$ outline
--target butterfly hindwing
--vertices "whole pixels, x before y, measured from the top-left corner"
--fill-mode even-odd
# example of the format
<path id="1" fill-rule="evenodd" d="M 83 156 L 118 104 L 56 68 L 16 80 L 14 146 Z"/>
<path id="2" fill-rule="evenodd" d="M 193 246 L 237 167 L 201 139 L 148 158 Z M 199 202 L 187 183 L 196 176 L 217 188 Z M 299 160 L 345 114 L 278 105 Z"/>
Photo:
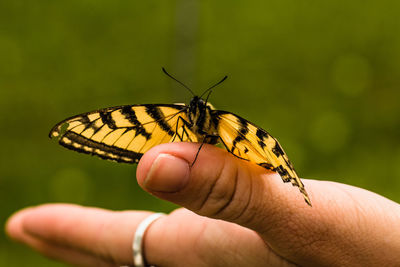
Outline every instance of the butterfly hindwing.
<path id="1" fill-rule="evenodd" d="M 96 155 L 102 158 L 122 162 L 133 163 L 138 162 L 142 155 L 151 148 L 161 143 L 187 141 L 197 142 L 197 136 L 184 126 L 184 120 L 187 120 L 186 111 L 186 106 L 182 104 L 151 104 L 147 105 L 132 105 L 113 107 L 94 111 L 71 117 L 57 124 L 50 132 L 50 137 L 54 137 L 58 138 L 60 144 L 70 149 L 89 154 Z"/>
<path id="2" fill-rule="evenodd" d="M 242 159 L 250 161 L 270 170 L 278 172 L 284 182 L 290 182 L 295 186 L 297 186 L 303 195 L 307 203 L 311 205 L 307 192 L 306 192 L 303 184 L 294 169 L 292 164 L 285 153 L 277 140 L 264 130 L 256 126 L 252 123 L 238 116 L 228 112 L 215 110 L 212 115 L 218 117 L 218 133 L 223 143 L 230 152 Z"/>

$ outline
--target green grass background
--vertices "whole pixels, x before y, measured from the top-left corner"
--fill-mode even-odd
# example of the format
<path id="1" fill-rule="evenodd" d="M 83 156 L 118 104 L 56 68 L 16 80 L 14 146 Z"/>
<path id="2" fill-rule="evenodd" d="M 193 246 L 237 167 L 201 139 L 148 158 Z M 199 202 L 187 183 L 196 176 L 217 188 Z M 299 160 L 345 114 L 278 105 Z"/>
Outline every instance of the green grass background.
<path id="1" fill-rule="evenodd" d="M 211 102 L 218 108 L 239 114 L 267 130 L 278 138 L 302 177 L 337 181 L 368 189 L 400 202 L 400 89 L 400 21 L 398 17 L 400 2 L 395 0 L 313 1 L 276 0 L 262 1 L 197 1 L 193 0 L 169 1 L 40 0 L 36 1 L 0 0 L 0 220 L 3 224 L 13 212 L 23 207 L 50 202 L 68 202 L 114 209 L 146 209 L 169 212 L 175 206 L 147 195 L 138 186 L 135 179 L 136 166 L 110 162 L 65 150 L 46 136 L 53 125 L 66 117 L 99 108 L 125 104 L 189 102 L 191 96 L 186 90 L 166 77 L 161 71 L 162 65 L 199 93 L 226 74 L 230 77 L 211 94 Z M 0 238 L 0 266 L 63 266 L 10 241 L 1 233 Z"/>

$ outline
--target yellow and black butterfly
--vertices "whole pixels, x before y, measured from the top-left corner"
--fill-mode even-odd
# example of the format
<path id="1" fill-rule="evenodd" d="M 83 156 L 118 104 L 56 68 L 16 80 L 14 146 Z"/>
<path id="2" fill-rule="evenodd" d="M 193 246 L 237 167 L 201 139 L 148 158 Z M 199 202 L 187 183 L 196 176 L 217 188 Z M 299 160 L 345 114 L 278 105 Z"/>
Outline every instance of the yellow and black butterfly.
<path id="1" fill-rule="evenodd" d="M 211 89 L 225 80 L 227 75 L 219 82 L 206 90 L 200 97 L 195 95 L 189 88 L 166 72 L 163 67 L 164 73 L 185 87 L 194 95 L 189 105 L 181 104 L 152 104 L 119 106 L 101 109 L 68 118 L 55 125 L 48 136 L 58 138 L 59 143 L 66 148 L 92 155 L 96 155 L 104 159 L 128 163 L 137 163 L 144 153 L 158 144 L 172 142 L 201 142 L 195 161 L 203 143 L 214 144 L 221 143 L 232 154 L 242 159 L 255 163 L 267 169 L 279 173 L 284 182 L 291 182 L 293 186 L 297 186 L 304 197 L 307 204 L 312 205 L 302 182 L 296 173 L 291 162 L 276 139 L 272 137 L 269 133 L 243 118 L 229 112 L 214 109 L 212 105 L 207 102 Z M 203 101 L 202 96 L 208 92 L 207 98 Z"/>

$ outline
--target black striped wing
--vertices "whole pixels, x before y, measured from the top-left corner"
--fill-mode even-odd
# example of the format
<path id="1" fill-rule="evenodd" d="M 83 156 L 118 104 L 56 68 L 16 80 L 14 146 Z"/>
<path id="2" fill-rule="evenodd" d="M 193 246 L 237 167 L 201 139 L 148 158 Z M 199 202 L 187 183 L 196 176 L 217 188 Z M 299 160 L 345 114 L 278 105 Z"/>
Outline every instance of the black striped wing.
<path id="1" fill-rule="evenodd" d="M 277 140 L 264 130 L 256 126 L 250 122 L 238 116 L 228 112 L 214 110 L 213 116 L 218 117 L 218 134 L 226 147 L 231 153 L 241 158 L 255 163 L 267 169 L 278 172 L 282 178 L 284 182 L 291 182 L 293 186 L 297 186 L 304 197 L 306 202 L 310 205 L 311 203 L 303 184 L 294 169 L 290 161 Z"/>
<path id="2" fill-rule="evenodd" d="M 151 148 L 161 143 L 186 141 L 191 142 L 198 142 L 197 137 L 190 130 L 183 126 L 183 120 L 187 120 L 186 112 L 187 106 L 180 104 L 151 104 L 147 105 L 131 105 L 114 107 L 98 110 L 68 118 L 54 126 L 50 133 L 50 137 L 58 138 L 60 144 L 67 148 L 80 152 L 88 154 L 96 155 L 102 158 L 119 162 L 134 163 L 138 162 L 142 155 Z"/>

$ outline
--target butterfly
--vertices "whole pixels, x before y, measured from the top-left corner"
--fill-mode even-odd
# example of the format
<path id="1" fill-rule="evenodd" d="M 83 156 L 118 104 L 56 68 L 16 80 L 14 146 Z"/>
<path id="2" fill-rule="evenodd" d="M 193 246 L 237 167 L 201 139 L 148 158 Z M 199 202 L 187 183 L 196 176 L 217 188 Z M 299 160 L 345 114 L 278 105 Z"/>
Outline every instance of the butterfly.
<path id="1" fill-rule="evenodd" d="M 189 104 L 156 104 L 128 105 L 105 108 L 70 117 L 60 122 L 53 127 L 49 134 L 50 138 L 57 138 L 59 143 L 66 148 L 91 155 L 95 155 L 101 158 L 114 161 L 128 163 L 137 163 L 145 152 L 159 144 L 171 142 L 197 142 L 201 143 L 193 163 L 195 162 L 203 144 L 222 144 L 228 152 L 239 158 L 256 164 L 264 168 L 278 173 L 284 182 L 291 182 L 293 186 L 297 186 L 302 194 L 307 204 L 311 206 L 311 202 L 303 184 L 295 171 L 293 166 L 278 141 L 266 131 L 245 119 L 230 112 L 215 109 L 208 101 L 211 89 L 224 81 L 228 76 L 209 88 L 200 96 L 196 96 L 191 89 L 172 76 L 163 68 L 164 73 L 188 89 L 194 95 Z M 208 92 L 206 99 L 201 98 Z"/>

